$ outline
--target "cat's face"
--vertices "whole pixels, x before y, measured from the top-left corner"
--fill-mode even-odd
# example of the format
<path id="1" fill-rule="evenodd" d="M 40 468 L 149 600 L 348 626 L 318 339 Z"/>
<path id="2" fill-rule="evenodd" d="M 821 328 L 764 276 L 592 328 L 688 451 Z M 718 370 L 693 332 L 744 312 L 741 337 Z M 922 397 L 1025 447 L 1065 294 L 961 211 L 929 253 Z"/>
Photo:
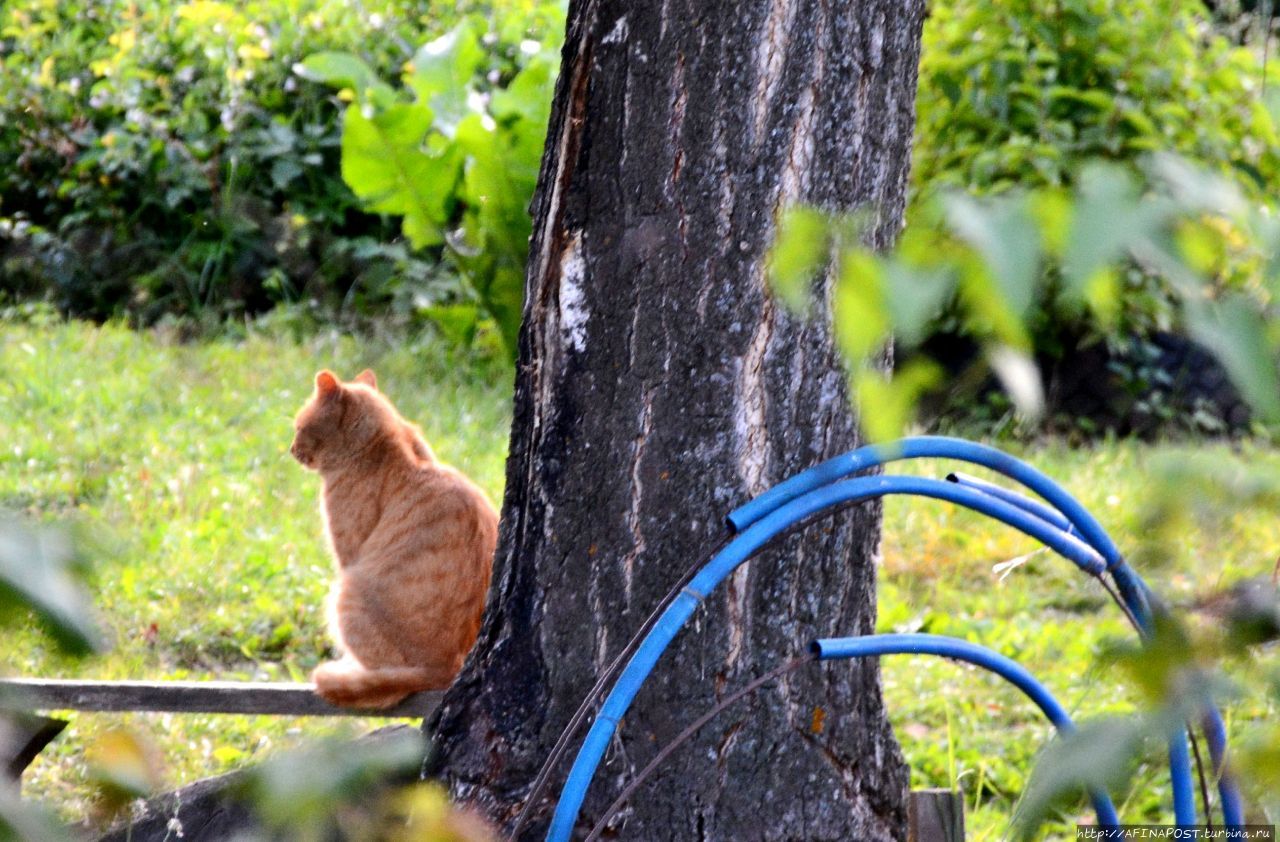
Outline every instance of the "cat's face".
<path id="1" fill-rule="evenodd" d="M 322 471 L 339 463 L 352 454 L 359 453 L 389 421 L 385 417 L 389 408 L 376 391 L 372 372 L 364 372 L 351 383 L 344 384 L 332 373 L 326 370 L 317 374 L 313 395 L 297 414 L 294 424 L 295 434 L 289 451 L 299 463 L 309 470 Z"/>

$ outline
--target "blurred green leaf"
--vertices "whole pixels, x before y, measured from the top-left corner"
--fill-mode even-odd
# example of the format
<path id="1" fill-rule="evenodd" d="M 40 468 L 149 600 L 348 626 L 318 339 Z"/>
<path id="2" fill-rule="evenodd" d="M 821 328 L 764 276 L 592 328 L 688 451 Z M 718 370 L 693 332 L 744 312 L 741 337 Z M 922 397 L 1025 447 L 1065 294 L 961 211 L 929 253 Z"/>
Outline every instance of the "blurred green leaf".
<path id="1" fill-rule="evenodd" d="M 1151 236 L 1166 217 L 1165 209 L 1153 203 L 1139 203 L 1137 188 L 1131 175 L 1124 169 L 1110 164 L 1091 164 L 1083 171 L 1062 265 L 1064 293 L 1069 300 L 1087 300 L 1090 287 L 1095 284 L 1100 273 L 1107 271 L 1139 242 Z"/>
<path id="2" fill-rule="evenodd" d="M 946 267 L 915 267 L 900 259 L 881 259 L 888 307 L 895 339 L 904 347 L 914 347 L 928 337 L 932 325 L 955 290 L 954 274 Z"/>
<path id="3" fill-rule="evenodd" d="M 294 65 L 294 72 L 304 78 L 340 89 L 350 88 L 360 102 L 372 99 L 383 105 L 394 98 L 394 93 L 363 60 L 353 54 L 345 52 L 319 52 L 308 56 L 301 62 Z"/>
<path id="4" fill-rule="evenodd" d="M 1210 349 L 1223 365 L 1242 395 L 1261 418 L 1271 423 L 1280 422 L 1280 375 L 1277 371 L 1275 344 L 1269 338 L 1268 325 L 1256 307 L 1242 296 L 1237 294 L 1216 300 L 1187 301 L 1185 311 L 1189 330 L 1193 338 Z"/>
<path id="5" fill-rule="evenodd" d="M 1084 724 L 1074 733 L 1054 738 L 1037 761 L 1015 818 L 1014 829 L 1015 839 L 1030 840 L 1054 808 L 1068 800 L 1075 800 L 1088 786 L 1115 791 L 1126 781 L 1132 767 L 1152 729 L 1148 720 L 1138 716 L 1094 720 Z"/>
<path id="6" fill-rule="evenodd" d="M 1015 196 L 981 202 L 963 194 L 950 194 L 945 200 L 948 224 L 957 234 L 980 254 L 995 280 L 1004 303 L 1019 319 L 1025 318 L 1034 302 L 1040 281 L 1041 240 L 1039 229 L 1028 210 L 1025 196 Z"/>
<path id="7" fill-rule="evenodd" d="M 1201 166 L 1197 166 L 1184 157 L 1163 151 L 1146 159 L 1146 167 L 1166 188 L 1184 212 L 1202 212 L 1234 217 L 1242 216 L 1247 208 L 1247 204 L 1237 184 Z"/>
<path id="8" fill-rule="evenodd" d="M 940 367 L 928 360 L 915 360 L 888 376 L 876 370 L 865 368 L 854 374 L 853 389 L 859 408 L 859 421 L 869 443 L 890 442 L 901 436 L 912 416 L 921 395 L 941 382 L 944 373 Z"/>
<path id="9" fill-rule="evenodd" d="M 21 798 L 17 787 L 0 787 L 0 842 L 66 842 L 77 838 L 50 813 L 41 807 Z"/>
<path id="10" fill-rule="evenodd" d="M 336 813 L 346 805 L 358 804 L 370 794 L 396 779 L 416 775 L 424 756 L 424 739 L 417 729 L 399 728 L 392 731 L 353 741 L 335 740 L 320 742 L 277 756 L 247 771 L 237 788 L 240 797 L 249 802 L 268 827 L 277 830 L 288 829 L 292 838 L 319 839 Z"/>
<path id="11" fill-rule="evenodd" d="M 162 780 L 153 748 L 144 742 L 139 735 L 129 730 L 113 728 L 96 737 L 87 750 L 90 777 L 98 791 L 100 805 L 110 814 L 114 814 L 136 799 L 146 797 L 160 788 Z"/>
<path id="12" fill-rule="evenodd" d="M 103 640 L 93 620 L 89 600 L 78 579 L 84 569 L 84 560 L 79 556 L 75 537 L 66 527 L 32 526 L 11 518 L 0 517 L 0 610 L 9 614 L 28 609 L 35 612 L 60 646 L 70 654 L 83 655 L 104 649 Z"/>
<path id="13" fill-rule="evenodd" d="M 396 829 L 403 829 L 392 837 L 395 842 L 496 842 L 498 835 L 477 813 L 467 809 L 461 809 L 450 803 L 446 791 L 439 783 L 425 782 L 403 790 L 395 800 L 403 818 Z"/>
<path id="14" fill-rule="evenodd" d="M 1038 226 L 1046 253 L 1058 258 L 1062 256 L 1070 239 L 1071 224 L 1074 213 L 1073 197 L 1066 190 L 1047 188 L 1032 192 L 1028 198 L 1028 210 Z"/>
<path id="15" fill-rule="evenodd" d="M 1102 654 L 1107 663 L 1119 665 L 1124 670 L 1149 706 L 1155 708 L 1172 701 L 1185 690 L 1187 677 L 1196 666 L 1198 653 L 1186 627 L 1166 610 L 1157 610 L 1153 615 L 1151 632 L 1141 641 L 1126 640 L 1112 643 Z"/>
<path id="16" fill-rule="evenodd" d="M 768 256 L 768 274 L 773 288 L 788 308 L 795 312 L 803 312 L 807 309 L 815 276 L 830 257 L 830 224 L 825 214 L 813 208 L 798 207 L 786 210 L 780 218 L 776 237 Z"/>
<path id="17" fill-rule="evenodd" d="M 851 248 L 842 254 L 833 302 L 833 319 L 837 344 L 856 369 L 885 343 L 889 336 L 890 318 L 885 298 L 885 278 L 883 266 L 875 255 L 861 248 Z"/>

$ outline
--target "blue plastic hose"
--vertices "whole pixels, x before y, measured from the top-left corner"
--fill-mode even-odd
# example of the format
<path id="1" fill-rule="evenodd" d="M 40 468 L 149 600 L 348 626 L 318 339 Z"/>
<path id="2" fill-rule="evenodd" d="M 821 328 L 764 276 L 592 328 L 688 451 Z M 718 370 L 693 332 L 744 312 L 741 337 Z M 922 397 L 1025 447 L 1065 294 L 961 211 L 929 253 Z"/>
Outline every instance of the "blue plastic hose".
<path id="1" fill-rule="evenodd" d="M 560 795 L 547 836 L 553 842 L 568 842 L 591 781 L 616 727 L 663 652 L 697 607 L 731 572 L 773 539 L 798 523 L 831 507 L 859 502 L 889 494 L 914 494 L 947 500 L 994 517 L 1041 541 L 1092 575 L 1100 575 L 1106 565 L 1098 553 L 1077 538 L 1023 510 L 981 492 L 952 483 L 925 478 L 884 476 L 855 478 L 831 483 L 790 499 L 756 519 L 717 554 L 696 575 L 660 617 L 619 675 L 580 747 Z"/>
<path id="2" fill-rule="evenodd" d="M 864 447 L 826 462 L 784 482 L 729 515 L 729 529 L 741 534 L 715 556 L 671 603 L 624 668 L 580 749 L 554 814 L 547 839 L 567 841 L 594 772 L 619 721 L 659 657 L 707 593 L 776 534 L 827 506 L 853 502 L 888 493 L 911 493 L 951 500 L 991 515 L 1038 538 L 1094 576 L 1100 571 L 1096 559 L 1080 552 L 1077 540 L 1059 528 L 1065 521 L 1068 528 L 1079 535 L 1112 574 L 1122 598 L 1145 632 L 1150 626 L 1151 593 L 1139 576 L 1124 561 L 1118 549 L 1095 519 L 1061 487 L 1035 469 L 995 449 L 961 440 L 938 437 L 919 437 L 886 447 Z M 933 489 L 858 489 L 856 494 L 843 486 L 876 478 L 842 481 L 847 476 L 895 459 L 919 457 L 953 458 L 988 467 L 1026 485 L 1055 507 L 1062 517 L 1042 518 L 1041 503 L 1009 491 L 997 495 L 970 487 L 980 498 L 965 500 Z M 1173 783 L 1175 820 L 1180 824 L 1195 823 L 1195 811 L 1186 734 L 1181 730 L 1170 739 L 1170 766 Z M 1242 823 L 1239 796 L 1230 777 L 1223 773 L 1225 738 L 1219 713 L 1211 707 L 1206 712 L 1206 733 L 1215 768 L 1219 771 L 1224 817 L 1228 825 Z M 841 487 L 834 496 L 814 493 L 834 482 Z M 752 530 L 752 525 L 769 520 L 767 531 Z M 791 503 L 809 495 L 814 498 L 797 508 Z M 911 478 L 881 478 L 902 481 Z"/>
<path id="3" fill-rule="evenodd" d="M 1076 529 L 1109 563 L 1122 558 L 1118 548 L 1091 514 L 1053 480 L 1029 465 L 995 448 L 959 439 L 939 436 L 923 436 L 903 439 L 895 443 L 864 446 L 810 468 L 771 488 L 729 514 L 726 521 L 732 530 L 740 531 L 779 506 L 816 488 L 891 461 L 927 457 L 950 458 L 983 466 L 1014 479 L 1039 495 L 1065 516 Z"/>
<path id="4" fill-rule="evenodd" d="M 1222 776 L 1222 764 L 1225 735 L 1220 716 L 1214 708 L 1205 715 L 1205 731 L 1212 761 L 1219 783 L 1220 798 L 1227 824 L 1240 823 L 1243 813 L 1233 781 Z M 948 474 L 948 480 L 982 491 L 1034 514 L 1074 534 L 1074 527 L 1061 513 L 1033 499 L 1001 486 L 960 473 Z M 1176 815 L 1180 805 L 1194 811 L 1194 799 L 1191 760 L 1184 734 L 1179 732 L 1171 736 L 1169 747 L 1169 759 Z M 1146 609 L 1153 601 L 1144 582 L 1120 558 L 1111 567 L 1112 576 L 1129 577 L 1128 591 L 1143 595 L 1141 608 Z M 1150 613 L 1139 614 L 1127 599 L 1124 603 L 1142 632 L 1149 629 Z"/>
<path id="5" fill-rule="evenodd" d="M 1043 685 L 1027 670 L 1012 660 L 983 646 L 952 637 L 919 633 L 913 634 L 888 634 L 815 640 L 810 647 L 820 660 L 828 660 L 873 657 L 892 654 L 927 654 L 968 662 L 998 675 L 1018 688 L 1035 703 L 1062 735 L 1076 731 L 1074 725 L 1067 713 Z M 1089 793 L 1100 826 L 1114 826 L 1120 823 L 1114 806 L 1107 794 L 1099 789 L 1091 789 Z"/>
<path id="6" fill-rule="evenodd" d="M 892 461 L 914 458 L 949 458 L 983 466 L 1019 482 L 1045 500 L 1064 517 L 1072 531 L 1083 537 L 1105 560 L 1121 597 L 1138 623 L 1142 634 L 1150 633 L 1153 597 L 1142 578 L 1125 562 L 1117 546 L 1094 517 L 1062 487 L 1035 468 L 995 448 L 965 440 L 939 436 L 910 437 L 891 444 L 865 446 L 823 462 L 784 481 L 730 513 L 726 520 L 730 529 L 739 532 L 785 503 L 816 488 Z M 1216 774 L 1225 824 L 1243 824 L 1240 794 L 1232 776 L 1225 769 L 1226 742 L 1221 715 L 1211 703 L 1205 710 L 1206 736 Z M 1196 816 L 1190 754 L 1185 733 L 1181 731 L 1170 739 L 1169 758 L 1175 817 L 1177 824 L 1193 824 Z M 1038 502 L 1006 490 L 1001 499 L 1022 498 L 1014 504 L 1040 514 Z"/>

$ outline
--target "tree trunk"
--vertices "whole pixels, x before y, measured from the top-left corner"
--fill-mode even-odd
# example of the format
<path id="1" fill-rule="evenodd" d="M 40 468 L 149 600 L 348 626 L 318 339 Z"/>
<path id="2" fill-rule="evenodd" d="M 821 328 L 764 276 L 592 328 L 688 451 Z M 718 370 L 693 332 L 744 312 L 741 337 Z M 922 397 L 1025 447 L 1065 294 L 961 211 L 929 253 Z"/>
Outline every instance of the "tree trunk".
<path id="1" fill-rule="evenodd" d="M 457 796 L 509 826 L 549 749 L 596 678 L 684 570 L 723 538 L 725 513 L 782 478 L 857 444 L 857 432 L 820 294 L 817 317 L 803 322 L 781 310 L 765 291 L 765 256 L 779 210 L 796 202 L 870 211 L 875 245 L 890 243 L 902 225 L 923 5 L 922 0 L 705 0 L 640 4 L 611 0 L 573 0 L 534 216 L 502 529 L 488 613 L 477 648 L 434 722 L 437 770 Z M 672 758 L 631 804 L 622 836 L 635 839 L 879 839 L 905 836 L 905 769 L 883 712 L 875 662 L 804 667 L 725 712 Z M 870 504 L 819 522 L 738 570 L 674 642 L 633 705 L 583 807 L 591 821 L 655 751 L 719 698 L 798 651 L 814 636 L 871 633 L 875 614 L 874 565 L 879 539 L 879 508 Z M 548 816 L 546 809 L 525 838 L 541 838 Z M 568 762 L 553 778 L 556 795 Z"/>

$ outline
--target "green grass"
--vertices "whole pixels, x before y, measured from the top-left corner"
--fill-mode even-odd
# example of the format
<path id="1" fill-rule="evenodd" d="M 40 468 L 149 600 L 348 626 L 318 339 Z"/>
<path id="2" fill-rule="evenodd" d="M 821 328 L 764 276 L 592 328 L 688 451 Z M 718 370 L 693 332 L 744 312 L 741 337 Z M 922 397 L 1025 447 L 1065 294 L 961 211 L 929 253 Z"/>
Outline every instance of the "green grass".
<path id="1" fill-rule="evenodd" d="M 0 506 L 44 518 L 71 517 L 98 528 L 100 549 L 91 589 L 113 646 L 107 655 L 77 663 L 57 656 L 39 631 L 11 628 L 1 666 L 13 674 L 110 678 L 225 678 L 301 681 L 328 650 L 320 609 L 331 571 L 316 512 L 318 481 L 288 458 L 292 414 L 310 391 L 313 372 L 327 366 L 348 377 L 369 366 L 406 415 L 422 424 L 438 454 L 475 477 L 496 502 L 500 497 L 509 421 L 510 370 L 500 364 L 453 357 L 436 345 L 331 335 L 299 340 L 253 331 L 240 338 L 188 344 L 110 326 L 2 323 L 0 327 Z M 1127 634 L 1105 595 L 1061 559 L 1039 552 L 1001 581 L 991 566 L 1033 551 L 1034 542 L 965 510 L 928 501 L 893 498 L 886 505 L 880 604 L 881 630 L 923 630 L 960 636 L 990 645 L 1030 667 L 1078 719 L 1131 709 L 1132 699 L 1112 675 L 1094 667 L 1102 643 Z M 1048 731 L 1028 702 L 984 674 L 934 659 L 888 658 L 883 665 L 887 703 L 918 786 L 960 785 L 967 796 L 969 839 L 1000 839 Z M 1248 575 L 1268 574 L 1280 550 L 1280 522 L 1273 511 L 1246 511 L 1178 525 L 1177 541 L 1156 542 L 1144 522 L 1144 505 L 1170 449 L 1123 441 L 1076 449 L 1053 443 L 1022 447 L 1019 454 L 1066 484 L 1129 551 L 1136 551 L 1152 584 L 1176 604 Z M 72 714 L 73 725 L 28 772 L 26 792 L 51 801 L 67 816 L 82 814 L 90 791 L 85 753 L 105 730 L 125 724 L 154 744 L 170 785 L 241 766 L 300 739 L 383 722 L 254 717 Z M 1167 819 L 1168 788 L 1158 750 L 1152 750 L 1121 810 L 1126 819 Z M 1199 447 L 1224 465 L 1280 466 L 1280 457 L 1259 445 Z M 1276 715 L 1273 704 L 1252 694 L 1231 709 L 1233 731 Z M 948 467 L 923 461 L 904 469 L 940 477 Z"/>

